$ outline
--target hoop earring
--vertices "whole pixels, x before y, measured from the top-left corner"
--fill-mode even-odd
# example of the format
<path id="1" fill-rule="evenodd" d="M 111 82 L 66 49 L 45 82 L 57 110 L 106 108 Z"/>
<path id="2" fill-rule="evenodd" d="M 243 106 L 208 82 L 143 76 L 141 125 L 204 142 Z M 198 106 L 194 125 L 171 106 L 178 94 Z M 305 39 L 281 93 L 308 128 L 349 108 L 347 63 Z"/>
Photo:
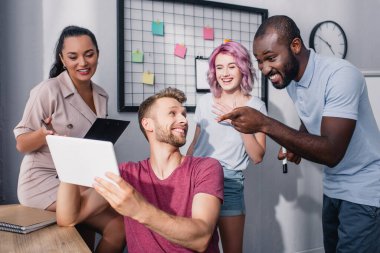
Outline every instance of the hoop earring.
<path id="1" fill-rule="evenodd" d="M 67 69 L 65 65 L 63 65 L 63 69 L 66 70 Z"/>

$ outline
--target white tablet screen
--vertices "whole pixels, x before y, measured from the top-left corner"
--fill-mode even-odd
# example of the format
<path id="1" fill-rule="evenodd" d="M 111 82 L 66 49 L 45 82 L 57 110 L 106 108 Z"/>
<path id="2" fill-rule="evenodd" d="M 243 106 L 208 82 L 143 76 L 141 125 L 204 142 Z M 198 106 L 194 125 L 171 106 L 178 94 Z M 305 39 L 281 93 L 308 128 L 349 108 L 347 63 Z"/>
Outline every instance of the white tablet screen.
<path id="1" fill-rule="evenodd" d="M 105 172 L 110 171 L 118 175 L 119 175 L 118 165 L 112 142 L 78 138 L 50 135 L 49 135 L 46 138 L 59 179 L 64 182 L 91 187 L 93 185 L 95 177 L 100 177 L 106 179 Z"/>

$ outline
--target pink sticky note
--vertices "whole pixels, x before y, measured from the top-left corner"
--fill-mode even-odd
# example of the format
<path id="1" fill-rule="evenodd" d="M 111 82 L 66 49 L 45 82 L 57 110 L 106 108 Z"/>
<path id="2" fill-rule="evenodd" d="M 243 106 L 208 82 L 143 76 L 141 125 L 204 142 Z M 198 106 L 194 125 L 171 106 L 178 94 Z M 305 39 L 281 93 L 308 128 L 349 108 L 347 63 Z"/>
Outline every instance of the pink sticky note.
<path id="1" fill-rule="evenodd" d="M 176 44 L 175 47 L 174 54 L 179 57 L 181 58 L 185 58 L 185 56 L 187 49 L 184 45 L 178 44 Z"/>
<path id="2" fill-rule="evenodd" d="M 214 32 L 213 28 L 208 27 L 204 27 L 203 30 L 203 35 L 205 40 L 214 40 Z"/>

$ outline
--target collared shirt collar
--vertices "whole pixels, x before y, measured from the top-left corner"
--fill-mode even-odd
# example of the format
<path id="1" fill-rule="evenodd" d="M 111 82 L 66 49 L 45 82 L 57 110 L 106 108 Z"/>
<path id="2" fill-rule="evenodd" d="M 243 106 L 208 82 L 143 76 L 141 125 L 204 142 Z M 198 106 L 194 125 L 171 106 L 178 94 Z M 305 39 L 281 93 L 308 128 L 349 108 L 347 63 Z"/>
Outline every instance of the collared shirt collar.
<path id="1" fill-rule="evenodd" d="M 76 92 L 76 89 L 67 71 L 63 71 L 60 75 L 57 76 L 57 78 L 61 84 L 61 88 L 63 96 L 66 98 L 69 96 L 70 96 Z"/>
<path id="2" fill-rule="evenodd" d="M 67 71 L 65 71 L 58 75 L 57 77 L 62 85 L 61 87 L 64 97 L 66 98 L 71 95 L 77 92 L 75 86 L 72 81 Z M 107 97 L 107 95 L 103 89 L 102 89 L 94 83 L 91 81 L 93 85 L 92 86 L 93 91 L 103 97 Z"/>
<path id="3" fill-rule="evenodd" d="M 299 82 L 295 82 L 296 85 L 301 86 L 307 88 L 310 86 L 313 76 L 315 65 L 315 52 L 311 49 L 310 48 L 310 53 L 307 65 L 304 73 Z"/>
<path id="4" fill-rule="evenodd" d="M 96 117 L 106 117 L 108 109 L 107 108 L 107 104 L 108 96 L 106 92 L 99 86 L 92 82 L 92 88 L 94 104 L 96 109 L 96 114 L 86 105 L 84 101 L 79 94 L 66 70 L 59 75 L 57 76 L 58 82 L 59 80 L 61 90 L 64 97 L 69 103 L 84 115 L 88 119 L 92 122 L 94 121 Z"/>

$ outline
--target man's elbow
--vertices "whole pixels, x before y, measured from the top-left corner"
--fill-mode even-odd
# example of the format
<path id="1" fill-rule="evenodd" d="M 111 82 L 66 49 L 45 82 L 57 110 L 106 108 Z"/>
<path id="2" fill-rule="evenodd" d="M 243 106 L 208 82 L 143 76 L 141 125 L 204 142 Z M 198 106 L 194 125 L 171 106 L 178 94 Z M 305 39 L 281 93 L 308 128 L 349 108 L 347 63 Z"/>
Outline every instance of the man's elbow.
<path id="1" fill-rule="evenodd" d="M 200 243 L 193 248 L 194 251 L 199 252 L 205 252 L 207 249 L 209 244 L 209 240 L 207 243 Z"/>
<path id="2" fill-rule="evenodd" d="M 336 155 L 329 156 L 329 158 L 325 161 L 325 165 L 329 167 L 329 168 L 333 168 L 339 164 L 343 158 L 344 157 L 344 153 L 343 155 L 339 154 L 334 154 Z"/>
<path id="3" fill-rule="evenodd" d="M 205 252 L 207 249 L 210 243 L 212 235 L 212 233 L 210 234 L 204 235 L 203 237 L 199 238 L 192 249 L 196 251 L 197 252 Z"/>
<path id="4" fill-rule="evenodd" d="M 341 160 L 333 159 L 335 160 L 328 161 L 324 164 L 330 168 L 333 168 L 338 165 Z"/>
<path id="5" fill-rule="evenodd" d="M 57 225 L 64 227 L 71 227 L 77 225 L 77 222 L 76 221 L 71 219 L 67 219 L 67 217 L 62 217 L 62 216 L 57 214 L 56 218 L 57 220 Z"/>
<path id="6" fill-rule="evenodd" d="M 72 227 L 76 225 L 76 223 L 72 222 L 64 221 L 66 220 L 57 219 L 57 225 L 63 227 Z"/>

